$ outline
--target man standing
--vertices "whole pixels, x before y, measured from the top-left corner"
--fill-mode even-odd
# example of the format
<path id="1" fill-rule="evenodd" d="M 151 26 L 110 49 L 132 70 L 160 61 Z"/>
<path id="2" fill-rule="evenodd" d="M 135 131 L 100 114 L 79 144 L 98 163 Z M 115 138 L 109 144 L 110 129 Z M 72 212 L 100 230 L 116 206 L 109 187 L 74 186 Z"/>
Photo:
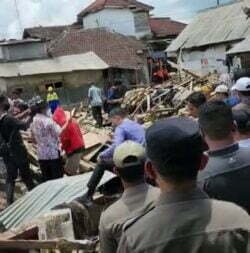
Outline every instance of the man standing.
<path id="1" fill-rule="evenodd" d="M 115 149 L 113 160 L 114 160 L 116 174 L 120 177 L 124 188 L 124 192 L 121 198 L 107 209 L 103 213 L 100 220 L 99 232 L 100 236 L 101 252 L 106 253 L 116 252 L 118 246 L 124 223 L 128 220 L 136 216 L 140 213 L 146 212 L 153 208 L 156 200 L 159 196 L 159 189 L 149 185 L 145 182 L 144 167 L 146 156 L 144 147 L 136 142 L 128 141 L 122 144 Z"/>
<path id="2" fill-rule="evenodd" d="M 102 127 L 103 122 L 102 113 L 103 100 L 102 99 L 102 93 L 101 89 L 93 84 L 92 84 L 90 88 L 89 87 L 88 95 L 89 103 L 91 107 L 92 111 L 93 118 L 96 120 L 97 124 L 98 127 Z"/>
<path id="3" fill-rule="evenodd" d="M 113 159 L 114 149 L 124 142 L 129 140 L 144 145 L 145 141 L 145 132 L 143 127 L 137 123 L 128 119 L 125 111 L 120 108 L 116 108 L 111 111 L 110 116 L 112 124 L 115 129 L 112 145 L 107 149 L 100 154 L 97 160 L 97 165 L 88 183 L 88 191 L 84 198 L 91 199 L 94 193 L 96 188 L 100 181 L 105 171 L 106 170 L 110 170 L 114 167 Z"/>
<path id="4" fill-rule="evenodd" d="M 10 106 L 7 97 L 0 95 L 0 137 L 1 141 L 0 146 L 1 155 L 3 158 L 7 171 L 6 186 L 7 204 L 9 205 L 13 203 L 14 197 L 15 181 L 17 177 L 19 172 L 24 183 L 29 191 L 33 189 L 34 185 L 30 170 L 28 158 L 28 154 L 23 142 L 20 132 L 20 130 L 27 130 L 28 124 L 18 120 L 13 117 L 8 115 L 8 111 Z"/>
<path id="5" fill-rule="evenodd" d="M 49 180 L 52 180 L 63 177 L 62 162 L 59 149 L 59 137 L 61 132 L 61 128 L 47 115 L 48 106 L 46 102 L 41 100 L 41 101 L 37 102 L 36 106 L 36 110 L 34 118 L 30 128 L 32 134 L 33 140 L 37 145 L 37 151 L 40 168 L 42 172 L 43 180 L 45 182 Z"/>
<path id="6" fill-rule="evenodd" d="M 52 86 L 50 86 L 49 88 L 48 86 L 47 102 L 48 103 L 52 114 L 54 113 L 57 108 L 60 104 L 59 99 L 57 94 L 54 90 Z"/>
<path id="7" fill-rule="evenodd" d="M 202 155 L 202 139 L 199 133 L 199 128 L 196 122 L 191 119 L 185 118 L 172 118 L 155 123 L 146 133 L 146 139 L 147 153 L 149 160 L 146 166 L 146 171 L 151 177 L 155 179 L 161 190 L 161 194 L 154 209 L 135 218 L 127 222 L 124 226 L 124 230 L 117 253 L 178 253 L 182 252 L 203 253 L 213 252 L 226 253 L 232 252 L 237 253 L 245 253 L 249 252 L 250 219 L 247 213 L 239 207 L 231 203 L 223 202 L 209 199 L 206 194 L 196 187 L 196 179 Z"/>
<path id="8" fill-rule="evenodd" d="M 221 200 L 233 202 L 245 208 L 250 213 L 250 189 L 249 185 L 250 179 L 250 149 L 240 147 L 238 143 L 235 142 L 234 137 L 236 130 L 236 126 L 234 125 L 233 114 L 231 108 L 221 101 L 211 101 L 201 107 L 199 115 L 199 124 L 205 140 L 209 148 L 208 154 L 209 158 L 208 163 L 203 171 L 199 172 L 198 180 L 201 186 L 210 197 Z"/>

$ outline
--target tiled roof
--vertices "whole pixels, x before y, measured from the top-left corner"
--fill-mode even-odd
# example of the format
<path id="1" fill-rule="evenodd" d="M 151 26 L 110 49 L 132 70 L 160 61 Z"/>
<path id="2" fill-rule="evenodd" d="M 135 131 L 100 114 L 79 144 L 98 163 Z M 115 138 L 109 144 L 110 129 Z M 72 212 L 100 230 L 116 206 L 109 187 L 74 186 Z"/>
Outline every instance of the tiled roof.
<path id="1" fill-rule="evenodd" d="M 97 0 L 91 4 L 81 12 L 78 15 L 78 17 L 83 17 L 90 13 L 94 13 L 99 11 L 105 8 L 128 8 L 140 10 L 149 11 L 155 8 L 153 8 L 153 7 L 143 3 L 139 2 L 135 0 Z"/>
<path id="2" fill-rule="evenodd" d="M 150 18 L 150 20 L 149 20 L 152 33 L 153 33 L 156 38 L 172 36 L 176 36 L 180 34 L 184 29 L 186 26 L 186 24 L 176 21 L 172 20 L 169 18 Z"/>
<path id="3" fill-rule="evenodd" d="M 65 25 L 63 26 L 43 26 L 28 28 L 24 29 L 23 37 L 24 39 L 29 38 L 35 38 L 47 40 L 49 41 L 54 39 L 56 38 L 63 32 L 70 29 L 76 29 L 80 27 L 76 25 Z"/>
<path id="4" fill-rule="evenodd" d="M 92 51 L 111 67 L 117 68 L 130 69 L 137 69 L 139 64 L 143 63 L 143 59 L 137 53 L 145 48 L 144 44 L 134 38 L 115 33 L 109 31 L 104 29 L 97 28 L 95 29 L 79 30 L 75 30 L 64 33 L 59 36 L 55 41 L 51 42 L 50 47 L 50 54 L 55 57 L 58 56 L 76 54 L 80 54 Z"/>

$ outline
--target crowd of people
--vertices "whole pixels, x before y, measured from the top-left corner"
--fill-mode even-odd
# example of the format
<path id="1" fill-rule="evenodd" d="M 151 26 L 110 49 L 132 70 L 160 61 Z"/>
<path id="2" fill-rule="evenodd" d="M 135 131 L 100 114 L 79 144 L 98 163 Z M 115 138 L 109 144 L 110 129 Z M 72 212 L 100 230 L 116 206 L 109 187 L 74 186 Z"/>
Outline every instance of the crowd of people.
<path id="1" fill-rule="evenodd" d="M 145 131 L 134 122 L 127 128 L 128 120 L 124 111 L 120 109 L 113 112 L 120 117 L 116 124 L 116 131 L 120 131 L 126 125 L 124 133 L 121 138 L 116 133 L 112 147 L 108 150 L 113 170 L 121 179 L 124 189 L 124 193 L 120 199 L 103 212 L 100 220 L 99 231 L 102 253 L 114 252 L 123 253 L 131 252 L 235 252 L 249 252 L 250 212 L 250 145 L 250 106 L 249 102 L 250 78 L 242 78 L 237 81 L 231 92 L 228 87 L 223 84 L 218 85 L 211 99 L 199 92 L 195 92 L 188 97 L 187 102 L 188 117 L 175 117 L 159 121 Z"/>
<path id="2" fill-rule="evenodd" d="M 114 129 L 112 144 L 97 157 L 97 164 L 87 185 L 87 193 L 77 200 L 85 205 L 91 202 L 97 186 L 106 170 L 114 172 L 121 180 L 124 190 L 120 199 L 105 210 L 101 215 L 99 229 L 101 252 L 106 253 L 116 252 L 120 253 L 147 252 L 153 253 L 178 252 L 193 252 L 250 253 L 249 237 L 250 233 L 250 123 L 250 78 L 240 78 L 231 89 L 224 84 L 218 85 L 210 99 L 200 92 L 195 92 L 188 97 L 186 102 L 188 115 L 173 117 L 157 121 L 145 131 L 143 126 L 130 119 L 125 110 L 120 107 L 124 91 L 119 83 L 109 89 L 105 99 L 100 88 L 93 84 L 88 91 L 89 104 L 98 127 L 103 126 L 102 111 L 107 110 Z M 85 146 L 83 137 L 78 123 L 63 110 L 53 89 L 48 89 L 47 101 L 36 99 L 33 105 L 17 114 L 13 114 L 13 101 L 1 94 L 0 99 L 0 154 L 3 158 L 7 169 L 6 189 L 8 204 L 12 204 L 16 177 L 19 172 L 29 191 L 35 187 L 29 165 L 28 156 L 19 130 L 31 129 L 33 143 L 37 144 L 38 159 L 44 181 L 62 177 L 65 172 L 69 176 L 78 174 L 80 159 Z M 20 115 L 31 115 L 30 120 L 24 121 L 19 120 Z M 66 165 L 62 164 L 62 152 L 66 153 Z"/>

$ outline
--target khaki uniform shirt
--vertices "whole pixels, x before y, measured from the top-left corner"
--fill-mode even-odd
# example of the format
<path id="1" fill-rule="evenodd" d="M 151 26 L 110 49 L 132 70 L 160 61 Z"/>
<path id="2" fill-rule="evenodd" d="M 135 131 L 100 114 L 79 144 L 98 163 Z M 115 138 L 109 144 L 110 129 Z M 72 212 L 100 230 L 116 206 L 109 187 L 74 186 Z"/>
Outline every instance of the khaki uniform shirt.
<path id="1" fill-rule="evenodd" d="M 233 107 L 233 111 L 244 110 L 249 110 L 250 109 L 250 105 L 242 103 L 239 103 L 239 104 Z"/>
<path id="2" fill-rule="evenodd" d="M 131 188 L 126 189 L 121 198 L 107 209 L 101 216 L 99 229 L 101 248 L 101 253 L 115 253 L 117 249 L 122 231 L 122 228 L 125 222 L 133 217 L 137 217 L 139 213 L 147 211 L 153 207 L 160 194 L 160 189 L 150 186 L 146 184 L 141 184 Z"/>
<path id="3" fill-rule="evenodd" d="M 118 253 L 249 253 L 250 248 L 249 241 L 250 219 L 247 213 L 242 209 L 234 204 L 226 202 L 211 200 L 200 190 L 198 189 L 192 192 L 184 194 L 162 194 L 154 209 L 143 216 L 128 222 L 124 226 L 124 231 L 119 244 Z"/>

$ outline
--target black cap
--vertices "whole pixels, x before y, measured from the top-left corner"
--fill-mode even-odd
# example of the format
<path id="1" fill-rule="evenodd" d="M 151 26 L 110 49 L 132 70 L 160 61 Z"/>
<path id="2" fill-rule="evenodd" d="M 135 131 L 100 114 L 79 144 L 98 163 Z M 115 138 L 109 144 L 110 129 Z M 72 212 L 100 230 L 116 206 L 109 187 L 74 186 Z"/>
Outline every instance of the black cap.
<path id="1" fill-rule="evenodd" d="M 161 160 L 165 163 L 170 162 L 177 162 L 182 161 L 182 164 L 185 160 L 189 161 L 193 157 L 199 155 L 202 151 L 202 140 L 199 129 L 198 123 L 192 119 L 184 117 L 176 117 L 156 122 L 153 126 L 148 129 L 146 133 L 146 141 L 147 155 L 152 161 L 156 160 L 157 161 Z"/>

